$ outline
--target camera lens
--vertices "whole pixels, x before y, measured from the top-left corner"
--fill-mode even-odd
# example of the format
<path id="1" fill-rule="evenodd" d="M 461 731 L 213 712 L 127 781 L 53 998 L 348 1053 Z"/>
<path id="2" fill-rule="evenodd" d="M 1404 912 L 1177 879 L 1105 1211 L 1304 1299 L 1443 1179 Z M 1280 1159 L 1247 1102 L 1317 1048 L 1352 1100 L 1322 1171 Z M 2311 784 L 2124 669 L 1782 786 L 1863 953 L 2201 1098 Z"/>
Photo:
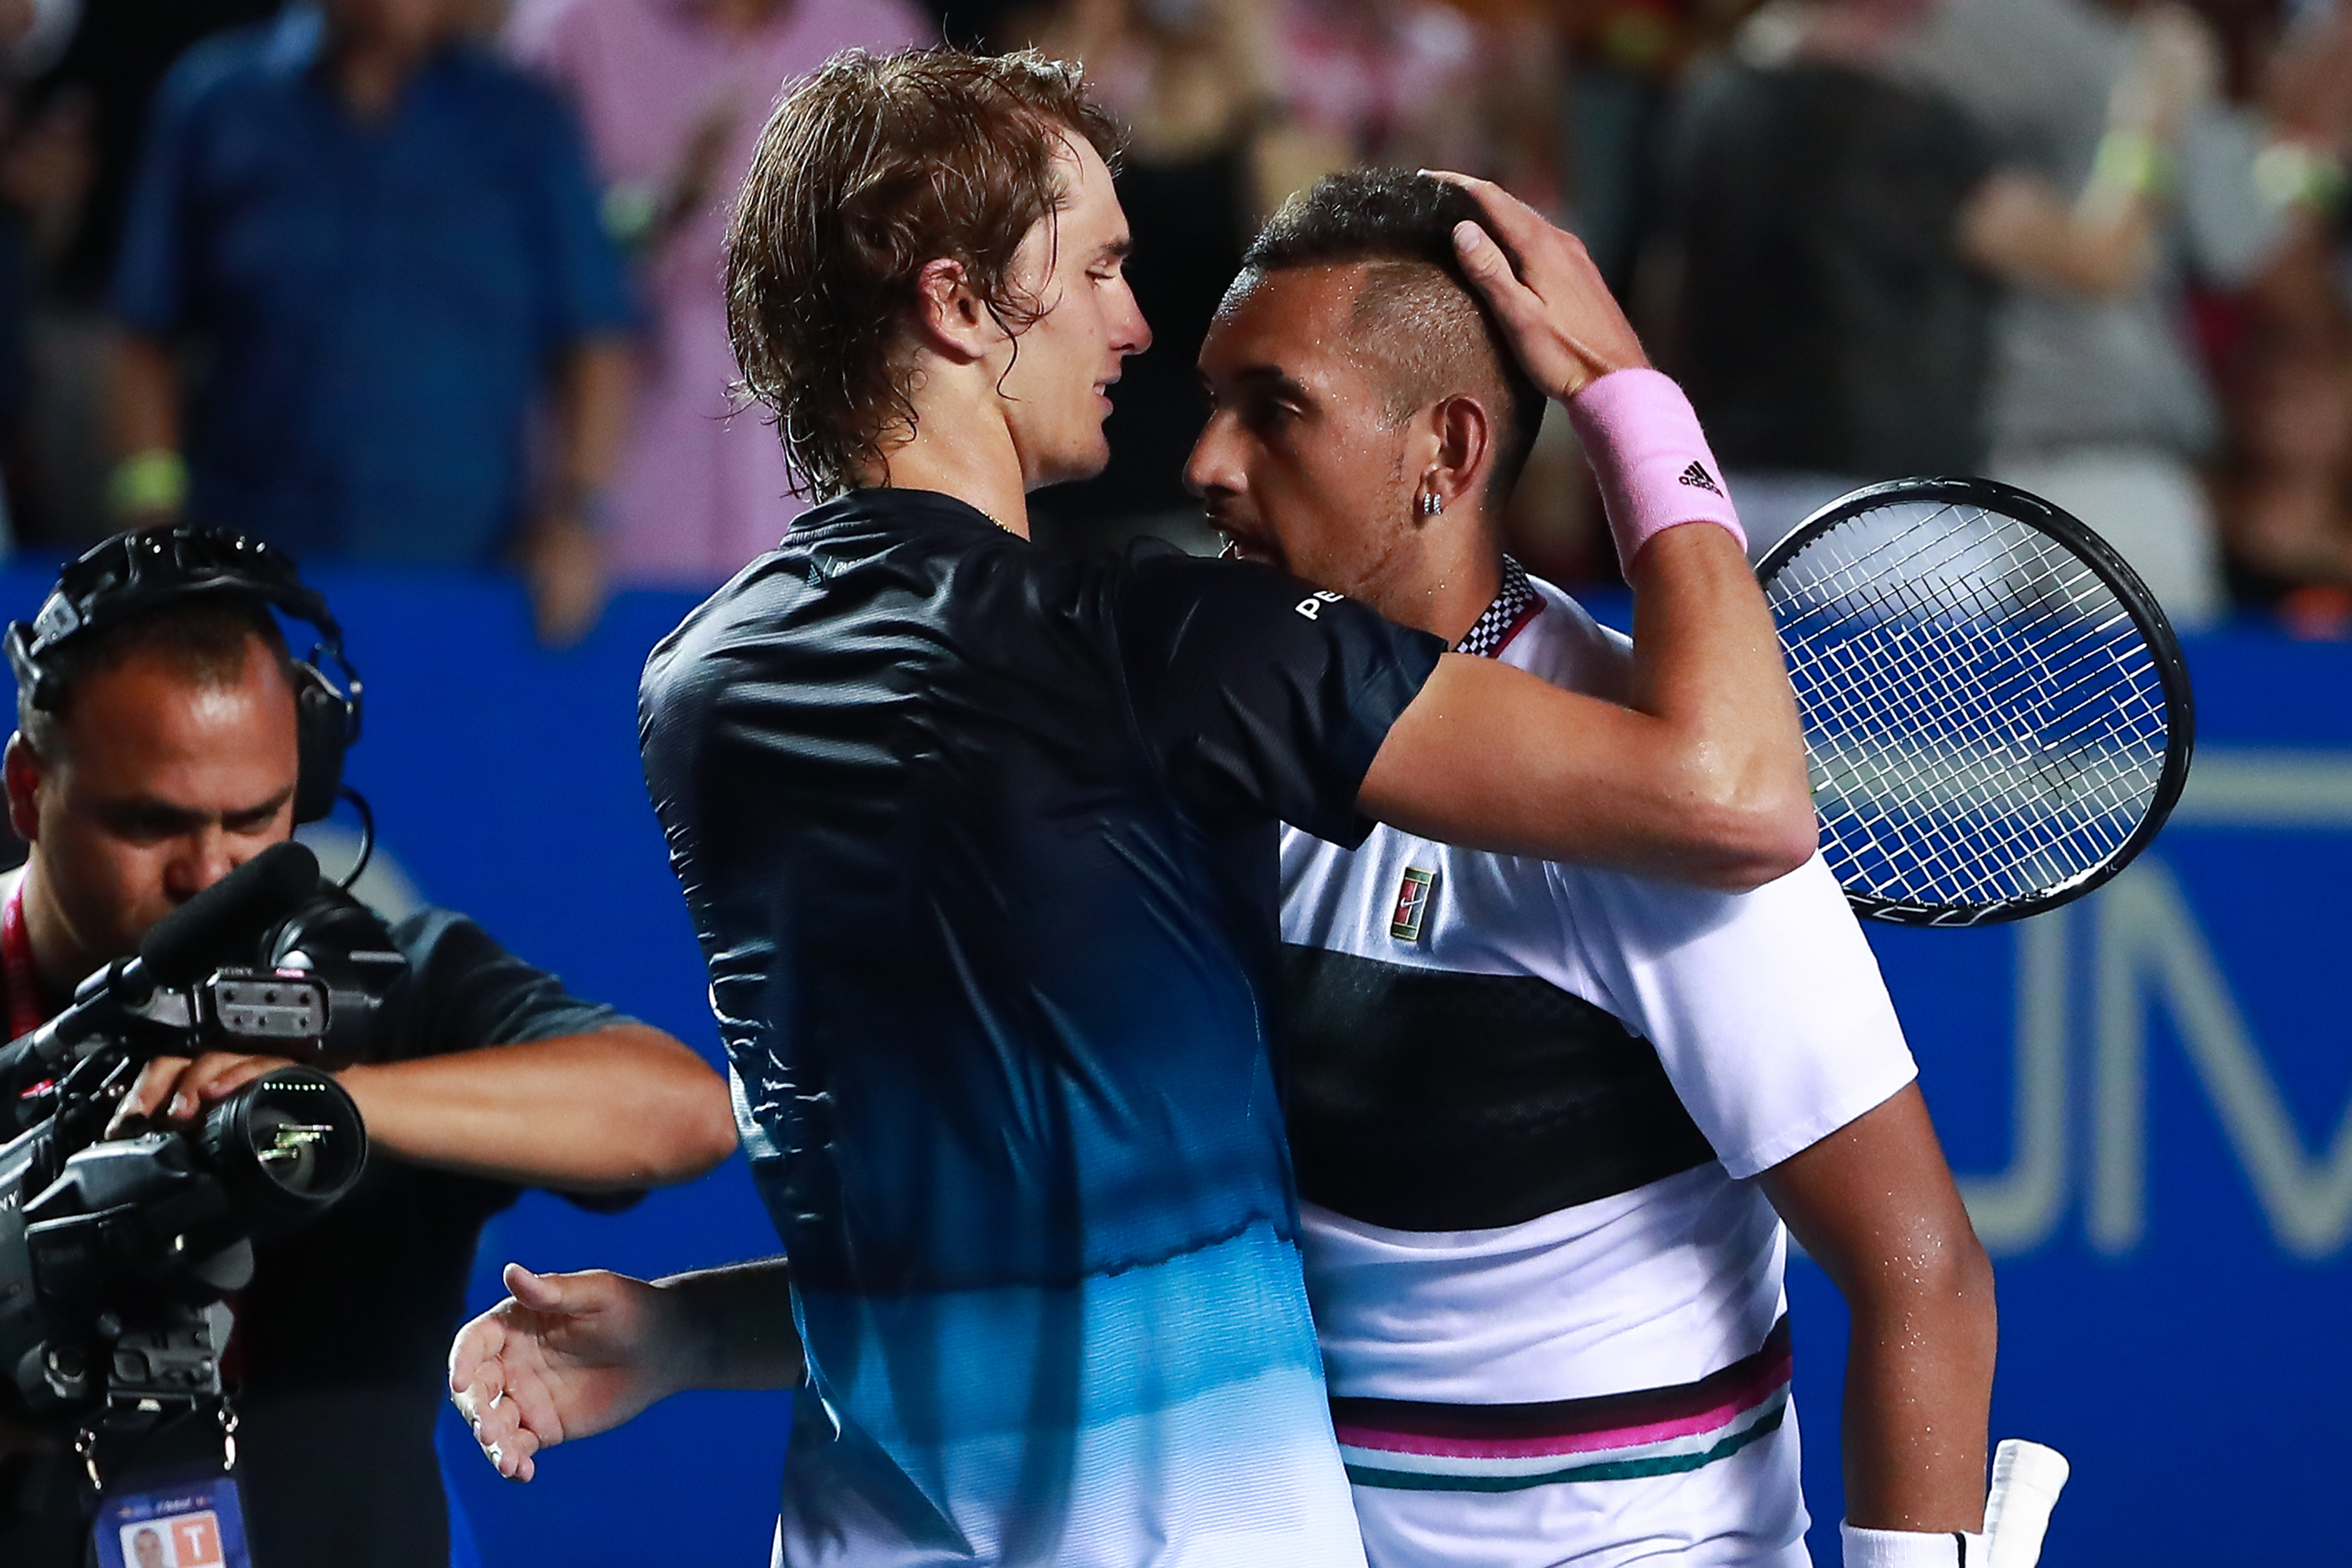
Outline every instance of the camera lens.
<path id="1" fill-rule="evenodd" d="M 197 1141 L 225 1184 L 257 1219 L 294 1220 L 304 1218 L 339 1198 L 357 1179 L 366 1161 L 366 1137 L 358 1107 L 332 1078 L 307 1068 L 289 1067 L 274 1070 L 222 1100 L 205 1118 Z"/>

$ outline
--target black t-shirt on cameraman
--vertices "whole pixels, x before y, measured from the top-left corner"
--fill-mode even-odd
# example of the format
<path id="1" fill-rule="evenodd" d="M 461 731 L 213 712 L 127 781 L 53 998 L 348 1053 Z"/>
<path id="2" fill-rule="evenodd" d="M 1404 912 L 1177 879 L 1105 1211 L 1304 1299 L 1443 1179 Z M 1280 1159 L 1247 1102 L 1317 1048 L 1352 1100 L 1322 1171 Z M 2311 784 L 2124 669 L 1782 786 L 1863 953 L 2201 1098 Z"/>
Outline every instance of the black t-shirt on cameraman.
<path id="1" fill-rule="evenodd" d="M 463 1316 L 465 1291 L 481 1226 L 520 1195 L 513 1184 L 424 1168 L 376 1151 L 354 1190 L 318 1219 L 287 1235 L 257 1242 L 255 1281 L 236 1300 L 238 1481 L 256 1561 L 268 1568 L 413 1568 L 448 1562 L 447 1512 L 433 1442 L 451 1339 Z M 387 1062 L 584 1033 L 629 1021 L 612 1009 L 571 997 L 555 977 L 516 958 L 467 917 L 428 907 L 391 926 L 392 945 L 408 959 L 407 974 L 386 999 L 370 1061 Z M 89 1498 L 76 1461 L 62 1447 L 39 1464 L 0 1465 L 0 1560 L 10 1568 L 70 1568 L 85 1560 L 82 1546 L 58 1556 L 58 1542 L 80 1540 Z M 215 1433 L 167 1434 L 131 1462 L 135 1470 L 219 1456 Z"/>

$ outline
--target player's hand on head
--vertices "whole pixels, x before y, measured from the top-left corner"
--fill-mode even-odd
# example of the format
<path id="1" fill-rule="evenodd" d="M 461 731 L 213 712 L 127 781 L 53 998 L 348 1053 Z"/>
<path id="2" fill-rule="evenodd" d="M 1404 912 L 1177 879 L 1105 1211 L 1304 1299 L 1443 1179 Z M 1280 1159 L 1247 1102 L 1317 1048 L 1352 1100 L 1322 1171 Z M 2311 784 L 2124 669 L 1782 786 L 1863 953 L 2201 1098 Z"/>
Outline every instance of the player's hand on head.
<path id="1" fill-rule="evenodd" d="M 1564 399 L 1601 375 L 1650 363 L 1635 331 L 1601 278 L 1583 243 L 1493 183 L 1444 171 L 1432 172 L 1472 193 L 1486 214 L 1486 226 L 1468 223 L 1456 226 L 1455 244 L 1465 270 L 1489 303 L 1528 372 L 1548 393 Z M 1518 273 L 1487 232 L 1501 238 L 1520 258 Z"/>
<path id="2" fill-rule="evenodd" d="M 540 1276 L 509 1262 L 502 1277 L 510 1297 L 462 1327 L 452 1344 L 449 1375 L 452 1400 L 470 1424 L 486 1457 L 504 1478 L 522 1481 L 532 1479 L 538 1450 L 614 1427 L 680 1386 L 674 1374 L 681 1352 L 662 1291 L 648 1282 L 604 1270 Z"/>

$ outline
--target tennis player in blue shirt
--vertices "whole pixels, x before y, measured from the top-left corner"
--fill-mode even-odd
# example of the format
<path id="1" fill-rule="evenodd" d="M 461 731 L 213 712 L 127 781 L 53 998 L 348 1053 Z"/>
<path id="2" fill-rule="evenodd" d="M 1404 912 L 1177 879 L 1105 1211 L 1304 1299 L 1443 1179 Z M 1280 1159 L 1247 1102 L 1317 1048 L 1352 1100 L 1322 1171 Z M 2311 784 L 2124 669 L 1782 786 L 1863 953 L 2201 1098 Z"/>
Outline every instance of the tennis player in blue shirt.
<path id="1" fill-rule="evenodd" d="M 1577 243 L 1496 192 L 1486 205 L 1524 275 L 1472 224 L 1468 262 L 1539 382 L 1584 402 L 1667 401 L 1598 443 L 1635 454 L 1642 474 L 1612 498 L 1644 519 L 1629 559 L 1644 631 L 1633 707 L 1577 696 L 1259 566 L 1195 559 L 1149 543 L 1121 557 L 1055 556 L 1028 544 L 1026 492 L 1101 469 L 1108 387 L 1150 338 L 1122 275 L 1129 235 L 1104 157 L 1116 138 L 1069 67 L 938 53 L 836 59 L 779 106 L 739 204 L 729 262 L 736 347 L 751 383 L 774 403 L 798 465 L 832 497 L 655 650 L 640 699 L 646 777 L 707 956 L 748 1149 L 789 1259 L 662 1281 L 508 1270 L 512 1299 L 467 1328 L 453 1351 L 451 1388 L 502 1474 L 528 1479 L 544 1446 L 608 1427 L 682 1386 L 798 1385 L 776 1548 L 781 1563 L 1361 1565 L 1299 1271 L 1296 1208 L 1265 1015 L 1276 940 L 1276 823 L 1355 843 L 1376 818 L 1447 839 L 1746 887 L 1801 864 L 1814 838 L 1801 744 L 1769 621 L 1735 537 L 1720 493 L 1686 405 L 1654 371 Z M 1459 497 L 1414 435 L 1388 500 L 1420 516 Z"/>

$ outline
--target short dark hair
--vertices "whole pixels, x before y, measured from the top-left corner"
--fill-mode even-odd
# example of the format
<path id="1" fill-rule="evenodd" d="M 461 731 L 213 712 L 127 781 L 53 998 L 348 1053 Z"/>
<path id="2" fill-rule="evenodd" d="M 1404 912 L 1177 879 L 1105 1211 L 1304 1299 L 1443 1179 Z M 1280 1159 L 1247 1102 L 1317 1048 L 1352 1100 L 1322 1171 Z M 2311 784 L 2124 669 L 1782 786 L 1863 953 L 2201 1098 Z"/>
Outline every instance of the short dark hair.
<path id="1" fill-rule="evenodd" d="M 860 471 L 886 463 L 883 437 L 893 428 L 914 429 L 905 369 L 891 362 L 924 267 L 939 257 L 955 260 L 1000 323 L 1016 333 L 1038 317 L 1038 301 L 1019 297 L 1010 275 L 1024 237 L 1065 202 L 1054 160 L 1075 135 L 1115 165 L 1119 143 L 1114 122 L 1086 93 L 1079 68 L 1027 52 L 994 57 L 932 48 L 880 56 L 855 50 L 835 57 L 781 101 L 764 128 L 726 236 L 729 329 L 746 390 L 772 411 L 803 490 L 823 500 L 855 486 Z"/>
<path id="2" fill-rule="evenodd" d="M 47 708 L 35 708 L 29 687 L 20 683 L 17 697 L 17 728 L 36 754 L 54 762 L 62 756 L 60 727 L 68 721 L 77 689 L 86 678 L 142 655 L 157 657 L 193 685 L 212 689 L 234 685 L 243 676 L 255 640 L 275 659 L 290 689 L 296 687 L 294 663 L 282 631 L 268 606 L 258 599 L 215 595 L 161 603 L 136 617 L 64 642 L 40 660 L 52 697 Z"/>
<path id="3" fill-rule="evenodd" d="M 1452 235 L 1465 219 L 1493 231 L 1475 198 L 1452 183 L 1401 170 L 1366 170 L 1328 175 L 1287 201 L 1258 235 L 1244 256 L 1244 277 L 1304 267 L 1370 264 L 1351 314 L 1352 340 L 1389 361 L 1396 374 L 1390 415 L 1399 420 L 1471 382 L 1501 398 L 1499 440 L 1487 493 L 1492 501 L 1507 497 L 1522 471 L 1544 418 L 1546 396 L 1520 365 L 1494 316 L 1462 267 Z M 1518 258 L 1503 246 L 1516 269 Z"/>

